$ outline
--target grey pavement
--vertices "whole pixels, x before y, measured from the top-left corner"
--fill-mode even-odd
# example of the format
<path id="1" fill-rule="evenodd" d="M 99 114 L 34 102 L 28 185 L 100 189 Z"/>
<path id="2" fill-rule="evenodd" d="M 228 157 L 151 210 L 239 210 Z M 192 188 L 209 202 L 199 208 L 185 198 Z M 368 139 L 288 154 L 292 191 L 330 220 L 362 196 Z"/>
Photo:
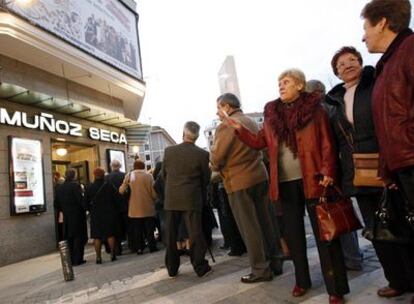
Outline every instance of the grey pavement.
<path id="1" fill-rule="evenodd" d="M 174 278 L 168 277 L 164 264 L 164 250 L 151 254 L 147 253 L 139 256 L 131 253 L 120 256 L 116 262 L 110 262 L 109 256 L 103 253 L 104 264 L 96 265 L 92 246 L 88 246 L 86 257 L 87 263 L 74 268 L 75 281 L 64 282 L 58 252 L 0 268 L 0 303 L 116 303 L 120 304 L 135 303 L 195 303 L 199 304 L 210 303 L 317 303 L 328 303 L 328 298 L 325 292 L 317 253 L 312 235 L 308 235 L 309 257 L 313 287 L 303 298 L 293 298 L 290 294 L 294 281 L 293 264 L 287 261 L 284 266 L 284 273 L 271 282 L 252 284 L 240 284 L 240 276 L 249 273 L 248 257 L 228 257 L 225 250 L 220 250 L 221 236 L 217 230 L 214 235 L 214 253 L 217 263 L 211 263 L 214 271 L 205 278 L 198 278 L 193 271 L 188 257 L 183 257 L 179 275 Z M 378 298 L 375 291 L 386 283 L 372 247 L 368 242 L 361 238 L 360 243 L 364 253 L 364 271 L 352 271 L 348 273 L 352 293 L 346 296 L 347 303 L 408 303 L 413 294 L 407 294 L 391 300 Z"/>

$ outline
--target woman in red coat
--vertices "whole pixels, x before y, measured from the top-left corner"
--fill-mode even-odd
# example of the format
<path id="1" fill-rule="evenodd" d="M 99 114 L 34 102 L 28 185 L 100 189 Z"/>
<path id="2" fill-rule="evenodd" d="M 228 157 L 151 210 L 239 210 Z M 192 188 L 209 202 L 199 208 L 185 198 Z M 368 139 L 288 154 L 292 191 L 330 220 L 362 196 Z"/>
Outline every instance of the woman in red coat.
<path id="1" fill-rule="evenodd" d="M 305 205 L 308 212 L 314 233 L 319 253 L 323 275 L 329 296 L 329 304 L 344 303 L 343 297 L 349 290 L 343 256 L 339 239 L 328 243 L 323 243 L 318 240 L 318 227 L 314 207 L 324 188 L 333 183 L 336 161 L 329 125 L 328 117 L 321 105 L 319 97 L 304 92 L 305 84 L 305 75 L 300 70 L 293 69 L 283 72 L 279 77 L 279 88 L 280 98 L 266 104 L 264 111 L 264 122 L 263 129 L 256 135 L 233 119 L 227 118 L 226 123 L 235 128 L 238 136 L 243 142 L 251 147 L 258 149 L 268 148 L 270 163 L 270 193 L 271 199 L 281 201 L 287 240 L 295 268 L 296 284 L 291 294 L 296 297 L 304 295 L 311 286 L 311 282 L 307 257 L 304 221 Z"/>

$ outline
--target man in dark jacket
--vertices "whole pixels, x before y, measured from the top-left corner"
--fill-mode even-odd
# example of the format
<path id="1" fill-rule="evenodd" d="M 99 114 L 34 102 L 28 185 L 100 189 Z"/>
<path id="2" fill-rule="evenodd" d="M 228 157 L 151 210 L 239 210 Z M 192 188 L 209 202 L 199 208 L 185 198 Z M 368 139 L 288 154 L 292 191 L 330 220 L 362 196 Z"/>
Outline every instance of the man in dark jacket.
<path id="1" fill-rule="evenodd" d="M 211 172 L 209 168 L 209 153 L 194 145 L 199 135 L 200 126 L 196 122 L 189 121 L 184 125 L 183 139 L 183 143 L 165 148 L 164 159 L 162 169 L 162 174 L 165 184 L 165 200 L 164 204 L 166 228 L 166 256 L 165 260 L 169 276 L 173 277 L 177 275 L 180 264 L 180 258 L 176 243 L 177 239 L 178 228 L 182 217 L 183 218 L 190 238 L 190 250 L 191 262 L 196 273 L 200 277 L 204 276 L 212 270 L 205 258 L 207 247 L 203 234 L 202 223 L 202 210 L 203 206 L 206 202 L 207 186 L 210 180 Z"/>
<path id="2" fill-rule="evenodd" d="M 120 255 L 122 254 L 122 242 L 126 240 L 127 227 L 128 217 L 128 200 L 125 195 L 119 194 L 119 191 L 116 191 L 116 200 L 118 208 L 118 231 L 116 234 L 116 244 L 118 248 L 117 254 Z M 118 190 L 123 182 L 126 173 L 120 171 L 121 163 L 117 160 L 113 160 L 110 165 L 111 167 L 111 172 L 105 177 L 105 181 L 113 185 L 114 189 Z"/>
<path id="3" fill-rule="evenodd" d="M 411 16 L 411 5 L 409 0 L 373 0 L 366 4 L 362 11 L 361 15 L 364 19 L 364 34 L 363 39 L 370 53 L 380 53 L 384 54 L 378 62 L 376 68 L 376 81 L 372 95 L 372 104 L 374 124 L 378 139 L 381 165 L 380 176 L 388 187 L 398 187 L 408 203 L 411 210 L 414 210 L 414 121 L 413 117 L 414 109 L 414 34 L 409 27 Z M 414 289 L 414 270 L 410 275 L 405 277 L 405 286 L 398 290 L 391 286 L 383 288 L 377 294 L 396 296 L 409 289 Z M 407 219 L 414 230 L 414 211 L 407 212 Z M 411 250 L 410 261 L 406 268 L 414 269 L 414 250 Z M 411 302 L 414 303 L 414 297 Z"/>
<path id="4" fill-rule="evenodd" d="M 68 242 L 69 249 L 70 251 L 72 264 L 75 266 L 85 263 L 84 256 L 84 249 L 87 239 L 86 214 L 81 187 L 79 183 L 76 180 L 76 171 L 73 169 L 68 169 L 65 174 L 65 182 L 57 188 L 55 200 L 55 205 L 59 211 L 63 212 L 63 229 L 64 237 Z"/>

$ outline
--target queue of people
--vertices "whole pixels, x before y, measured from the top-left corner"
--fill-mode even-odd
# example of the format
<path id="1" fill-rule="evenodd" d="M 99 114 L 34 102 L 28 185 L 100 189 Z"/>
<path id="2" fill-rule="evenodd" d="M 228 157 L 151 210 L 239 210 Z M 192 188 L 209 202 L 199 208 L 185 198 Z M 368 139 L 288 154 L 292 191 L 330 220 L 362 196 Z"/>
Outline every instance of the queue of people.
<path id="1" fill-rule="evenodd" d="M 364 41 L 370 53 L 384 53 L 375 67 L 363 65 L 363 58 L 358 50 L 351 46 L 342 47 L 334 55 L 331 61 L 332 71 L 342 82 L 326 93 L 322 83 L 315 81 L 307 83 L 305 75 L 300 69 L 288 69 L 278 76 L 279 98 L 265 104 L 263 128 L 259 129 L 255 122 L 244 114 L 238 97 L 230 93 L 221 94 L 216 100 L 217 114 L 222 123 L 217 127 L 210 153 L 195 146 L 201 126 L 191 120 L 183 126 L 183 143 L 166 148 L 163 162 L 153 176 L 145 171 L 145 164 L 139 160 L 135 161 L 133 171 L 125 175 L 111 173 L 105 180 L 103 169 L 94 170 L 95 181 L 86 192 L 85 201 L 73 170 L 67 170 L 65 182 L 57 187 L 55 205 L 62 212 L 64 237 L 68 240 L 73 264 L 82 264 L 86 233 L 85 207 L 91 212 L 91 235 L 95 240 L 96 262 L 101 263 L 101 246 L 103 239 L 108 242 L 112 261 L 116 260 L 117 246 L 127 238 L 132 251 L 142 254 L 146 245 L 152 253 L 158 250 L 154 235 L 156 223 L 166 247 L 165 262 L 169 277 L 178 276 L 180 264 L 180 248 L 176 243 L 184 238 L 194 271 L 201 278 L 213 271 L 205 256 L 209 246 L 203 216 L 209 213 L 203 210 L 210 200 L 215 200 L 225 241 L 224 248 L 231 248 L 229 255 L 238 256 L 247 251 L 251 272 L 241 277 L 242 284 L 269 281 L 282 273 L 287 251 L 294 265 L 295 277 L 292 290 L 292 297 L 300 297 L 306 294 L 312 285 L 307 252 L 304 218 L 306 212 L 309 216 L 319 255 L 322 273 L 330 304 L 345 303 L 344 295 L 350 292 L 346 270 L 361 270 L 363 261 L 356 233 L 352 232 L 329 242 L 320 240 L 316 206 L 325 189 L 335 185 L 341 189 L 344 196 L 355 199 L 362 215 L 367 231 L 372 227 L 384 188 L 391 192 L 391 203 L 405 212 L 400 221 L 414 231 L 414 34 L 409 27 L 411 7 L 409 0 L 371 0 L 363 9 L 361 16 L 364 20 Z M 403 244 L 378 239 L 369 235 L 388 284 L 377 291 L 379 297 L 391 298 L 414 290 L 414 239 Z M 356 184 L 358 154 L 378 155 L 378 179 L 374 185 Z M 268 171 L 263 161 L 264 152 L 268 160 Z M 274 213 L 273 202 L 278 209 L 278 216 Z M 281 236 L 288 246 L 282 246 Z M 119 231 L 121 221 L 124 228 Z M 116 172 L 116 162 L 112 169 Z"/>

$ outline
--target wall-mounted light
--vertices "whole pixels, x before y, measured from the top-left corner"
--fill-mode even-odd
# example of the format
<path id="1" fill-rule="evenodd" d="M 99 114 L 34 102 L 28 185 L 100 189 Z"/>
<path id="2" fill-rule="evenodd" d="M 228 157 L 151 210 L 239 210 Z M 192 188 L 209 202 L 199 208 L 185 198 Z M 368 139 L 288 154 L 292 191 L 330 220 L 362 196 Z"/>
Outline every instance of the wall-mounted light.
<path id="1" fill-rule="evenodd" d="M 63 156 L 67 155 L 67 151 L 68 152 L 66 147 L 60 146 L 62 147 L 58 147 L 56 150 L 56 154 L 59 156 Z"/>
<path id="2" fill-rule="evenodd" d="M 138 154 L 139 152 L 139 146 L 135 145 L 132 147 L 132 149 L 133 153 Z"/>

